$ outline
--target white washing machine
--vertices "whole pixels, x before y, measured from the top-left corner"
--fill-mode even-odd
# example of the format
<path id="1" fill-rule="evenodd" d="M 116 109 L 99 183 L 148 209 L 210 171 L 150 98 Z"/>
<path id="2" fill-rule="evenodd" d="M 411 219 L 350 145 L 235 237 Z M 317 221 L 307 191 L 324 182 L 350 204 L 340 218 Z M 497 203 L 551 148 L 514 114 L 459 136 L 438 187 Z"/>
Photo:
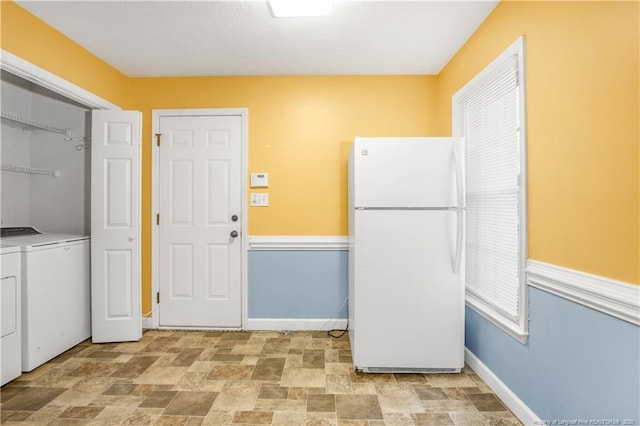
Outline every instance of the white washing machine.
<path id="1" fill-rule="evenodd" d="M 20 316 L 21 306 L 21 262 L 20 247 L 0 243 L 0 303 L 1 307 L 0 330 L 0 370 L 1 386 L 21 375 L 21 320 Z"/>
<path id="2" fill-rule="evenodd" d="M 90 238 L 86 236 L 68 234 L 42 233 L 31 227 L 2 228 L 2 243 L 20 246 L 22 268 L 22 301 L 21 306 L 22 330 L 22 371 L 28 372 L 90 337 L 91 333 L 90 292 Z"/>

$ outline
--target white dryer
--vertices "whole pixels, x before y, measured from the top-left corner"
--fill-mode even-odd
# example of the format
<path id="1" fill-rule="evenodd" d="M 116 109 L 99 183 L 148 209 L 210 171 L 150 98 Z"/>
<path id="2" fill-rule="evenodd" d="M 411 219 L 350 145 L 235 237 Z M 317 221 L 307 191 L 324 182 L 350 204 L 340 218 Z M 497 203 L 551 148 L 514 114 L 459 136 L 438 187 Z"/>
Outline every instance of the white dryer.
<path id="1" fill-rule="evenodd" d="M 30 371 L 88 338 L 91 336 L 90 290 L 90 238 L 86 236 L 68 234 L 42 233 L 31 227 L 2 228 L 2 243 L 18 245 L 22 254 L 22 304 L 22 371 Z"/>
<path id="2" fill-rule="evenodd" d="M 20 316 L 21 298 L 21 263 L 20 248 L 2 243 L 0 247 L 0 303 L 1 307 L 0 330 L 0 345 L 1 349 L 0 358 L 0 370 L 1 386 L 21 375 L 21 320 Z"/>

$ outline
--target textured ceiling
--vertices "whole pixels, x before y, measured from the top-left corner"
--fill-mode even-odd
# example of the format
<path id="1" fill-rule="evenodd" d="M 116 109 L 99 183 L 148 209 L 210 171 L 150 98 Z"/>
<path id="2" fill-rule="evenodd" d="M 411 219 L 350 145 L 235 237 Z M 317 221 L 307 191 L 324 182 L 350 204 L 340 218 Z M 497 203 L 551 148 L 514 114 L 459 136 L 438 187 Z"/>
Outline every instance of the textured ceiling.
<path id="1" fill-rule="evenodd" d="M 362 1 L 334 0 L 334 11 L 331 17 L 303 18 L 273 18 L 266 1 L 48 1 L 17 1 L 20 5 L 128 76 L 300 75 L 311 74 L 437 74 L 496 6 L 497 1 Z"/>

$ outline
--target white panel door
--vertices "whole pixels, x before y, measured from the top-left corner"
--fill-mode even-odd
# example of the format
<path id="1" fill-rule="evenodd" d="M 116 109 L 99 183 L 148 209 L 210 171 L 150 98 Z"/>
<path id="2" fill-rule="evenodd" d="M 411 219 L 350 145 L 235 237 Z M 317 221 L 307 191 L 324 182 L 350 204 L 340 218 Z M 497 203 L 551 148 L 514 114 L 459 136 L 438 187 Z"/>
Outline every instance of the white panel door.
<path id="1" fill-rule="evenodd" d="M 140 165 L 141 113 L 136 111 L 94 110 L 92 114 L 92 150 L 91 243 L 91 263 L 92 339 L 95 343 L 139 340 L 142 334 L 141 321 L 140 211 Z"/>
<path id="2" fill-rule="evenodd" d="M 463 143 L 461 138 L 358 138 L 354 140 L 353 153 L 355 207 L 383 208 L 404 207 L 422 208 L 427 207 L 452 207 L 458 205 L 458 191 L 456 167 L 461 168 L 462 164 L 456 161 L 456 145 Z M 461 176 L 463 171 L 459 170 Z"/>
<path id="3" fill-rule="evenodd" d="M 159 320 L 161 326 L 190 327 L 241 327 L 241 313 L 241 184 L 242 116 L 162 116 L 159 121 L 161 144 L 159 151 L 159 207 L 160 215 L 158 252 L 160 297 Z"/>

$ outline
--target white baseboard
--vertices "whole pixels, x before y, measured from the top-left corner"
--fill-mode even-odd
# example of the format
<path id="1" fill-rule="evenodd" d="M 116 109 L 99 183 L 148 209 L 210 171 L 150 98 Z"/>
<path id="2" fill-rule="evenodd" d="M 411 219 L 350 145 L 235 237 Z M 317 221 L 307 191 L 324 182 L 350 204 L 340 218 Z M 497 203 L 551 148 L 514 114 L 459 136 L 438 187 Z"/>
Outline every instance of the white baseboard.
<path id="1" fill-rule="evenodd" d="M 472 353 L 469 349 L 465 348 L 465 361 L 471 368 L 489 387 L 514 414 L 525 426 L 533 425 L 538 425 L 543 424 L 538 416 L 514 393 L 478 358 Z"/>
<path id="2" fill-rule="evenodd" d="M 334 329 L 344 329 L 347 327 L 348 319 L 248 319 L 242 329 L 252 331 L 328 331 Z M 161 329 L 155 317 L 142 317 L 142 329 Z"/>
<path id="3" fill-rule="evenodd" d="M 154 329 L 158 328 L 158 326 L 155 321 L 154 317 L 144 317 L 143 315 L 142 320 L 142 328 L 145 329 Z"/>
<path id="4" fill-rule="evenodd" d="M 260 330 L 291 331 L 309 331 L 313 330 L 326 331 L 334 329 L 343 329 L 347 327 L 348 319 L 261 319 L 254 319 L 248 318 L 245 327 L 246 330 L 252 330 L 256 331 Z"/>

